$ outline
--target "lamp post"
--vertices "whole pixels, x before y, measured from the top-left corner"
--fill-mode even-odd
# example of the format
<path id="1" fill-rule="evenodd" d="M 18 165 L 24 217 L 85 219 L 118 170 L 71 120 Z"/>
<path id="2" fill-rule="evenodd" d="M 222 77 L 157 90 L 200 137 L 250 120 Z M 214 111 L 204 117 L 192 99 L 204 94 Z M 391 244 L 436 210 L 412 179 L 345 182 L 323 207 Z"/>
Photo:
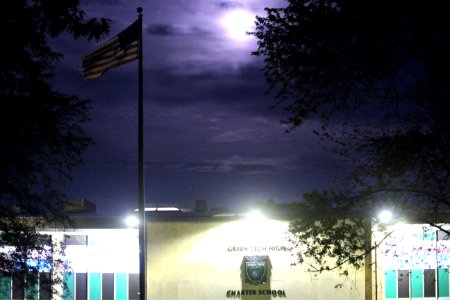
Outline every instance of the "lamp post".
<path id="1" fill-rule="evenodd" d="M 144 172 L 144 119 L 143 90 L 143 48 L 142 27 L 139 34 L 138 53 L 139 53 L 138 68 L 138 190 L 139 194 L 138 199 L 139 229 L 139 295 L 140 293 L 139 300 L 146 300 L 146 236 L 145 231 L 146 227 L 145 220 L 145 195 Z M 138 6 L 137 10 L 138 16 L 141 21 L 141 27 L 142 25 L 142 8 Z"/>

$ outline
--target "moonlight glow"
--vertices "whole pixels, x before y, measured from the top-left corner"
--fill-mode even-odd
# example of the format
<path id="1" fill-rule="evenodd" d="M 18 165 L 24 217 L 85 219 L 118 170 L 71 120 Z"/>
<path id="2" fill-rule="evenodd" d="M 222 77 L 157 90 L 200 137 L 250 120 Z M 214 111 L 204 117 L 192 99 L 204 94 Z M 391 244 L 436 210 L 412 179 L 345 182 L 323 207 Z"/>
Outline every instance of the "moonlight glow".
<path id="1" fill-rule="evenodd" d="M 225 28 L 227 35 L 230 39 L 238 41 L 245 41 L 251 39 L 251 37 L 245 33 L 254 29 L 255 14 L 254 15 L 248 11 L 244 10 L 234 10 L 229 12 L 224 15 L 221 21 L 222 26 Z"/>

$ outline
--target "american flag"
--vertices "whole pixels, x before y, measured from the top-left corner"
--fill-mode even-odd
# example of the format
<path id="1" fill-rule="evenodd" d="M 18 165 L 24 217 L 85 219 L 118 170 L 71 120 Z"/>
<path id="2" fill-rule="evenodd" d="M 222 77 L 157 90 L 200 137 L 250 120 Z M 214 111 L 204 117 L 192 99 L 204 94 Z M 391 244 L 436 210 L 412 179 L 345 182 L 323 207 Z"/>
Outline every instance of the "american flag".
<path id="1" fill-rule="evenodd" d="M 109 69 L 132 61 L 138 58 L 138 47 L 141 29 L 141 19 L 139 19 L 121 32 L 99 47 L 90 53 L 84 56 L 82 60 L 82 69 L 83 77 L 87 80 L 93 80 L 97 79 Z"/>

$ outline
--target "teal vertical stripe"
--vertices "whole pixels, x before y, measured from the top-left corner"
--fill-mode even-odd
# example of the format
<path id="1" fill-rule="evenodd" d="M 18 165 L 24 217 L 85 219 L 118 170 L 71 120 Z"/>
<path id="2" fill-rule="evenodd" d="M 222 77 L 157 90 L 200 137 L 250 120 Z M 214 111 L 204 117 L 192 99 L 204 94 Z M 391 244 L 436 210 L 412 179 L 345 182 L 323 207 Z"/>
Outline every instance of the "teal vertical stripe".
<path id="1" fill-rule="evenodd" d="M 423 296 L 423 270 L 419 269 L 421 270 L 411 270 L 410 282 L 411 286 L 411 297 L 414 298 L 422 298 Z"/>
<path id="2" fill-rule="evenodd" d="M 446 269 L 440 269 L 439 267 L 438 272 L 438 296 L 441 297 L 449 297 L 449 271 Z"/>
<path id="3" fill-rule="evenodd" d="M 128 300 L 128 277 L 126 273 L 118 273 L 116 274 L 115 287 L 115 299 L 118 300 Z"/>
<path id="4" fill-rule="evenodd" d="M 397 281 L 396 270 L 386 270 L 385 273 L 385 298 L 396 298 L 397 296 Z"/>
<path id="5" fill-rule="evenodd" d="M 89 273 L 89 299 L 92 300 L 100 300 L 101 298 L 101 273 Z"/>
<path id="6" fill-rule="evenodd" d="M 37 300 L 38 300 L 39 290 L 39 286 L 40 285 L 36 284 L 34 289 L 35 293 L 34 294 L 34 298 L 32 299 Z"/>
<path id="7" fill-rule="evenodd" d="M 31 287 L 26 291 L 27 297 L 26 299 L 29 300 L 38 300 L 38 292 L 39 288 L 38 284 L 36 284 L 32 287 Z"/>
<path id="8" fill-rule="evenodd" d="M 0 274 L 0 298 L 1 300 L 6 299 L 11 299 L 11 277 L 3 274 Z"/>
<path id="9" fill-rule="evenodd" d="M 74 274 L 72 273 L 64 273 L 63 275 L 63 279 L 64 285 L 63 294 L 62 298 L 65 300 L 74 300 Z"/>

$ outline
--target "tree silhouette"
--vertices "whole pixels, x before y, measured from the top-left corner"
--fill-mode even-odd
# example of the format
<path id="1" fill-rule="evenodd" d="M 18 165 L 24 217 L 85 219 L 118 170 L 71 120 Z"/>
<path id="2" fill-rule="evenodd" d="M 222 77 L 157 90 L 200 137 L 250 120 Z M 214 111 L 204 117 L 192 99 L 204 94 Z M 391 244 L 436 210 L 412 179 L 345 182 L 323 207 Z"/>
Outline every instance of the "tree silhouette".
<path id="1" fill-rule="evenodd" d="M 92 142 L 81 126 L 88 118 L 88 101 L 79 99 L 76 95 L 67 95 L 54 90 L 48 81 L 53 75 L 53 63 L 64 56 L 51 49 L 48 40 L 66 32 L 76 38 L 98 39 L 109 30 L 109 19 L 85 19 L 85 13 L 80 9 L 78 0 L 61 1 L 53 0 L 39 0 L 37 1 L 8 1 L 2 4 L 0 12 L 0 23 L 2 42 L 2 50 L 0 68 L 0 246 L 3 250 L 0 254 L 0 272 L 14 277 L 24 290 L 33 286 L 37 282 L 40 269 L 54 266 L 53 255 L 56 251 L 50 238 L 37 234 L 36 229 L 51 224 L 67 225 L 68 219 L 62 209 L 63 195 L 55 189 L 55 185 L 70 181 L 70 170 L 82 162 L 81 153 Z"/>
<path id="2" fill-rule="evenodd" d="M 275 107 L 282 107 L 289 115 L 283 122 L 292 130 L 309 120 L 320 120 L 321 125 L 315 132 L 323 139 L 325 147 L 345 159 L 348 176 L 340 179 L 339 188 L 321 192 L 315 191 L 305 195 L 299 210 L 299 216 L 291 223 L 292 243 L 299 247 L 308 243 L 307 248 L 298 251 L 298 262 L 311 261 L 312 270 L 319 272 L 348 265 L 360 267 L 365 257 L 375 245 L 368 243 L 375 213 L 383 208 L 390 208 L 411 221 L 427 223 L 436 226 L 449 208 L 450 148 L 449 132 L 450 98 L 450 23 L 450 3 L 444 0 L 422 1 L 352 1 L 348 0 L 318 1 L 290 0 L 285 8 L 266 8 L 266 17 L 257 17 L 256 30 L 252 33 L 258 40 L 258 49 L 252 54 L 264 57 L 264 72 L 269 85 L 269 91 L 274 93 L 277 100 Z"/>

